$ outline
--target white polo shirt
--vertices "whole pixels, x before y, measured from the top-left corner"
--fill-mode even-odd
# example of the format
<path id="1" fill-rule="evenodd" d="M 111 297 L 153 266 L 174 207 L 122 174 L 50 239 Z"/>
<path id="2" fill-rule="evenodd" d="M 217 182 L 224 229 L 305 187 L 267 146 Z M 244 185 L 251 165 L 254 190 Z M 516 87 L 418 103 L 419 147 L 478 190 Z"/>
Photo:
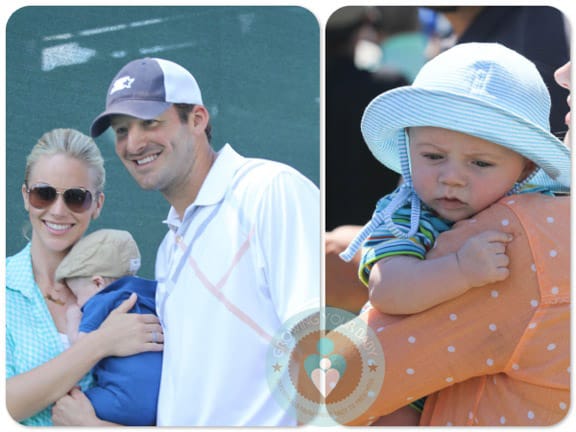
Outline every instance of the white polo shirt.
<path id="1" fill-rule="evenodd" d="M 164 357 L 158 411 L 158 426 L 288 426 L 297 424 L 293 413 L 288 412 L 272 394 L 266 379 L 266 358 L 270 341 L 281 329 L 282 323 L 302 311 L 319 309 L 321 286 L 321 246 L 319 189 L 315 185 L 291 167 L 277 162 L 243 158 L 227 144 L 219 153 L 194 203 L 188 207 L 181 222 L 172 207 L 166 221 L 170 229 L 159 248 L 156 265 L 158 285 L 156 300 L 158 312 L 164 327 Z"/>

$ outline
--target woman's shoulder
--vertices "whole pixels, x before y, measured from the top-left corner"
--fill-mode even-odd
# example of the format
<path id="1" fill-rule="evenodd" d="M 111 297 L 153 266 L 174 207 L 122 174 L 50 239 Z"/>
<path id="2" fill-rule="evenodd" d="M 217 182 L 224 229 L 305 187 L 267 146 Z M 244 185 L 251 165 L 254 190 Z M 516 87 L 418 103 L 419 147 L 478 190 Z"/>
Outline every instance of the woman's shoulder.
<path id="1" fill-rule="evenodd" d="M 30 242 L 23 249 L 14 255 L 7 257 L 6 262 L 6 286 L 15 288 L 21 285 L 23 278 L 29 277 L 31 270 Z"/>
<path id="2" fill-rule="evenodd" d="M 25 247 L 21 250 L 15 254 L 7 257 L 6 262 L 7 268 L 9 264 L 10 265 L 12 266 L 20 264 L 21 262 L 26 261 L 30 259 L 30 255 L 31 243 L 27 243 Z"/>

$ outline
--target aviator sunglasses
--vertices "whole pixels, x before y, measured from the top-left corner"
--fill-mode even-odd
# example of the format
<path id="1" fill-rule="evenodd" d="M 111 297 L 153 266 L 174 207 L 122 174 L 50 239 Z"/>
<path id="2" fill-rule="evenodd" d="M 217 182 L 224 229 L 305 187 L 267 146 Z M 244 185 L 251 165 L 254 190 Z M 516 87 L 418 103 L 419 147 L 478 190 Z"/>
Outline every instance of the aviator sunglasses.
<path id="1" fill-rule="evenodd" d="M 92 193 L 84 188 L 72 188 L 62 191 L 58 191 L 53 186 L 42 184 L 34 185 L 26 189 L 29 196 L 29 203 L 35 208 L 40 209 L 44 209 L 53 204 L 56 200 L 58 195 L 62 195 L 65 203 L 69 210 L 76 213 L 82 213 L 89 209 L 92 203 Z"/>

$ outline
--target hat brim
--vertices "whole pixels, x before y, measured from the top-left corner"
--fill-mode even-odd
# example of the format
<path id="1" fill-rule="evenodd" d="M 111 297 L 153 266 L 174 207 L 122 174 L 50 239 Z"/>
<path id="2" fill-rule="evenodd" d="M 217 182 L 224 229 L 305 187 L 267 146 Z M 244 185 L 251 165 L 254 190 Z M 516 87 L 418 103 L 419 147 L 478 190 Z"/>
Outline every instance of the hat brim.
<path id="1" fill-rule="evenodd" d="M 90 133 L 93 138 L 100 136 L 110 125 L 110 117 L 113 115 L 126 115 L 142 119 L 152 119 L 157 117 L 169 108 L 173 104 L 166 102 L 160 101 L 140 100 L 130 99 L 128 100 L 121 100 L 108 107 L 106 110 L 96 117 L 91 126 Z"/>
<path id="2" fill-rule="evenodd" d="M 366 143 L 376 159 L 389 168 L 402 174 L 398 150 L 398 144 L 406 127 L 429 126 L 448 129 L 475 136 L 511 149 L 536 163 L 550 178 L 566 187 L 570 187 L 570 151 L 563 143 L 548 131 L 525 119 L 500 107 L 475 98 L 471 96 L 407 86 L 385 92 L 373 99 L 364 112 L 361 123 L 361 130 Z"/>

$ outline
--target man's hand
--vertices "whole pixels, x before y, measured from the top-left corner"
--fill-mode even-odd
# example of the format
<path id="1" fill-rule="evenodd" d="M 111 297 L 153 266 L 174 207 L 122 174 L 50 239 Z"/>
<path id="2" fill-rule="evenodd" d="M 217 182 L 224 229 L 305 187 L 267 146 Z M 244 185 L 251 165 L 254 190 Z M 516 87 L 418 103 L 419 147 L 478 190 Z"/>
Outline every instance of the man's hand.
<path id="1" fill-rule="evenodd" d="M 490 230 L 481 233 L 468 239 L 462 247 L 456 253 L 459 268 L 465 278 L 471 287 L 479 287 L 487 284 L 504 280 L 509 276 L 509 259 L 506 253 L 506 245 L 513 239 L 512 235 L 498 231 Z"/>

